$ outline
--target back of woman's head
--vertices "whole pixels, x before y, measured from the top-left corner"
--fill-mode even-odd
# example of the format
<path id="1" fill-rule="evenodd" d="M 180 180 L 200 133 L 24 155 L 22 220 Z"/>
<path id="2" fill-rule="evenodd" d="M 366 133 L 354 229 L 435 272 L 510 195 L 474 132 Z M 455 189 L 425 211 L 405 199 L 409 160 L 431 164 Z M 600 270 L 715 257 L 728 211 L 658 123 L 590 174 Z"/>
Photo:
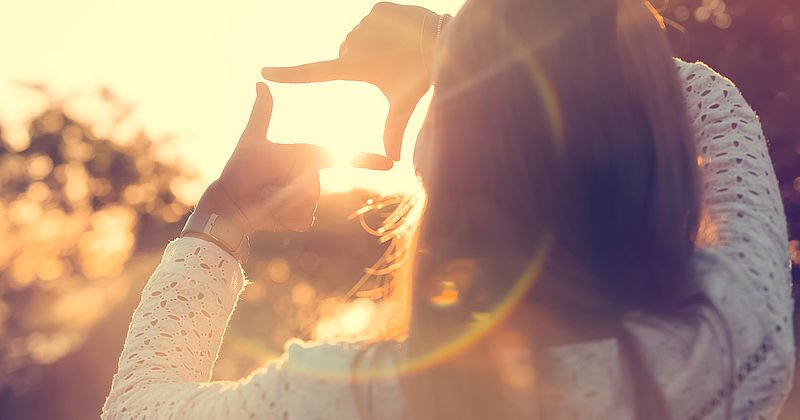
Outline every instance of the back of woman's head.
<path id="1" fill-rule="evenodd" d="M 668 307 L 670 294 L 690 273 L 690 256 L 699 216 L 696 156 L 677 73 L 664 32 L 651 7 L 639 0 L 468 0 L 448 29 L 442 48 L 435 94 L 415 159 L 428 197 L 420 235 L 420 246 L 426 255 L 417 267 L 409 342 L 412 357 L 420 357 L 466 333 L 474 312 L 492 312 L 513 291 L 535 257 L 545 256 L 534 287 L 525 291 L 525 304 L 543 302 L 561 313 L 589 313 L 613 318 L 628 310 Z M 459 356 L 407 379 L 412 418 L 476 418 L 487 415 L 502 418 L 503 384 L 495 384 L 491 370 L 480 380 L 481 368 L 463 368 L 477 362 L 479 350 L 466 350 Z M 474 260 L 479 268 L 468 290 L 460 290 L 459 302 L 446 308 L 431 303 L 431 296 L 442 290 L 443 274 L 451 261 Z M 457 385 L 459 373 L 469 372 Z"/>

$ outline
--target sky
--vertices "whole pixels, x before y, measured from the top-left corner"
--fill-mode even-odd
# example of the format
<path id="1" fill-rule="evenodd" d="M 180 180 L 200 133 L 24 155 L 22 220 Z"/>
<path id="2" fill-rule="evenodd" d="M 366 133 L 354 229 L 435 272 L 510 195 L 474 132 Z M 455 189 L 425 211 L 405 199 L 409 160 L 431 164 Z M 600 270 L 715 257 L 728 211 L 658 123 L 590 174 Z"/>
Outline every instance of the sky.
<path id="1" fill-rule="evenodd" d="M 0 27 L 0 123 L 10 128 L 9 137 L 24 137 L 23 125 L 44 102 L 30 91 L 19 87 L 19 82 L 43 83 L 59 96 L 71 97 L 106 86 L 125 102 L 134 106 L 132 125 L 145 128 L 153 137 L 174 136 L 176 140 L 167 152 L 198 171 L 204 184 L 217 177 L 247 120 L 262 67 L 291 65 L 337 57 L 340 41 L 372 8 L 374 0 L 236 0 L 224 2 L 197 1 L 45 0 L 0 0 L 3 23 Z M 284 85 L 269 83 L 275 102 L 269 139 L 278 142 L 306 142 L 352 151 L 383 152 L 382 132 L 388 105 L 380 92 L 371 86 L 350 81 L 308 85 Z M 341 191 L 356 187 L 387 193 L 409 190 L 414 183 L 411 159 L 413 144 L 430 97 L 423 99 L 408 127 L 402 162 L 388 173 L 368 173 L 353 169 L 334 169 L 322 172 L 323 187 L 329 191 Z M 414 3 L 440 13 L 455 13 L 464 0 L 422 0 Z M 82 109 L 83 115 L 101 115 L 100 109 Z"/>

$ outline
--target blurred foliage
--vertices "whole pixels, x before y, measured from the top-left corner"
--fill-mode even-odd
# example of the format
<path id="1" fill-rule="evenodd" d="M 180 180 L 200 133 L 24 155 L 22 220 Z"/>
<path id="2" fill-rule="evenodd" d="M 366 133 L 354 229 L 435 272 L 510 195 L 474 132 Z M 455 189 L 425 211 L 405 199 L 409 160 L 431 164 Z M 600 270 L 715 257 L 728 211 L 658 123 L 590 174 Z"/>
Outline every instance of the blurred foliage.
<path id="1" fill-rule="evenodd" d="M 30 85 L 49 101 L 47 106 L 30 121 L 27 144 L 12 144 L 0 136 L 0 257 L 0 388 L 9 384 L 20 389 L 28 387 L 37 367 L 55 362 L 83 344 L 86 335 L 95 324 L 122 299 L 129 286 L 119 274 L 135 250 L 136 238 L 139 231 L 163 228 L 166 223 L 175 223 L 189 208 L 177 199 L 170 187 L 187 176 L 179 165 L 156 160 L 157 142 L 141 131 L 126 143 L 96 135 L 92 122 L 77 120 L 66 111 L 66 103 L 53 97 L 44 87 Z M 122 124 L 126 112 L 104 89 L 98 92 L 96 106 L 113 111 L 114 124 Z"/>
<path id="2" fill-rule="evenodd" d="M 20 146 L 6 141 L 0 128 L 0 284 L 0 418 L 96 418 L 108 389 L 132 311 L 138 302 L 138 293 L 159 259 L 166 241 L 176 236 L 188 207 L 177 192 L 191 178 L 183 167 L 156 158 L 163 139 L 152 139 L 142 132 L 124 141 L 112 135 L 96 135 L 99 121 L 80 119 L 68 113 L 65 101 L 56 99 L 41 86 L 33 86 L 49 99 L 49 105 L 30 122 L 30 144 Z M 213 375 L 215 379 L 237 379 L 279 353 L 286 338 L 314 336 L 320 320 L 332 314 L 349 295 L 348 291 L 388 248 L 349 216 L 371 197 L 368 193 L 356 191 L 322 197 L 316 226 L 307 234 L 273 234 L 254 237 L 251 261 L 246 269 L 251 281 L 235 312 Z M 791 238 L 800 239 L 800 71 L 800 5 L 797 0 L 675 0 L 659 5 L 672 26 L 668 31 L 678 56 L 689 61 L 702 60 L 735 82 L 761 117 L 776 167 L 789 220 Z M 122 124 L 130 108 L 102 89 L 98 109 L 110 110 L 111 125 Z M 795 392 L 786 407 L 785 419 L 800 411 Z M 388 209 L 367 215 L 366 224 L 376 226 Z M 381 276 L 370 276 L 364 290 L 383 287 Z M 374 307 L 356 300 L 352 310 L 370 314 Z M 10 384 L 29 393 L 8 392 Z M 343 327 L 358 330 L 359 323 Z"/>

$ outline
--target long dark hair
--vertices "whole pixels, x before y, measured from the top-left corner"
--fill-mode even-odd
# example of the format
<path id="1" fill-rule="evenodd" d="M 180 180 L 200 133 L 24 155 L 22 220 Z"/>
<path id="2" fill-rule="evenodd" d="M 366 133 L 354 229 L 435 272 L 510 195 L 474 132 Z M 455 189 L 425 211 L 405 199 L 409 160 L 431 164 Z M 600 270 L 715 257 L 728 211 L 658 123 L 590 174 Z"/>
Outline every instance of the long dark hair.
<path id="1" fill-rule="evenodd" d="M 548 417 L 546 405 L 532 402 L 521 408 L 514 398 L 514 386 L 502 374 L 502 346 L 533 349 L 530 379 L 544 376 L 538 350 L 559 343 L 619 335 L 619 315 L 634 309 L 669 310 L 674 290 L 691 275 L 691 255 L 699 221 L 699 192 L 695 148 L 675 64 L 660 20 L 650 5 L 639 0 L 468 0 L 447 30 L 440 52 L 436 89 L 415 158 L 428 200 L 420 227 L 412 289 L 411 319 L 406 344 L 409 369 L 401 377 L 411 419 L 482 418 Z M 650 413 L 663 410 L 663 401 L 643 398 Z M 653 382 L 642 376 L 642 393 Z"/>

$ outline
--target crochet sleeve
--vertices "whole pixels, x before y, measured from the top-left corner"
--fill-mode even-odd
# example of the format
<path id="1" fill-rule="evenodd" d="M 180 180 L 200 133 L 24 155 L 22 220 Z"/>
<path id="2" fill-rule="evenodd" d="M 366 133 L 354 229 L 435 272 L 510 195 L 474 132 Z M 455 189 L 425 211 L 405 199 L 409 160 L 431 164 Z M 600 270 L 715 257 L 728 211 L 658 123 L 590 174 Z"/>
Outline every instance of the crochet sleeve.
<path id="1" fill-rule="evenodd" d="M 786 219 L 777 180 L 759 119 L 734 84 L 702 63 L 694 63 L 683 68 L 680 74 L 685 81 L 691 122 L 696 135 L 702 181 L 702 194 L 706 228 L 700 235 L 699 246 L 717 251 L 730 259 L 765 300 L 761 313 L 770 320 L 773 328 L 788 324 L 793 303 L 790 297 L 791 278 Z"/>
<path id="2" fill-rule="evenodd" d="M 140 303 L 133 315 L 112 387 L 102 411 L 102 419 L 272 419 L 283 420 L 356 418 L 356 407 L 350 383 L 354 362 L 360 351 L 355 344 L 305 345 L 297 342 L 289 345 L 283 357 L 273 361 L 239 381 L 209 381 L 227 324 L 246 282 L 239 263 L 214 244 L 195 238 L 183 238 L 170 243 L 160 264 L 143 290 Z"/>
<path id="3" fill-rule="evenodd" d="M 690 64 L 678 62 L 679 75 L 684 87 L 691 125 L 696 138 L 701 179 L 701 191 L 704 222 L 697 242 L 696 275 L 688 286 L 687 294 L 690 298 L 682 312 L 671 317 L 637 314 L 628 317 L 627 324 L 635 345 L 643 356 L 645 366 L 651 369 L 657 385 L 673 408 L 675 418 L 717 418 L 725 412 L 724 407 L 732 401 L 733 418 L 775 418 L 791 387 L 794 368 L 794 344 L 792 330 L 793 302 L 791 298 L 787 228 L 778 185 L 759 119 L 732 82 L 700 63 Z"/>

